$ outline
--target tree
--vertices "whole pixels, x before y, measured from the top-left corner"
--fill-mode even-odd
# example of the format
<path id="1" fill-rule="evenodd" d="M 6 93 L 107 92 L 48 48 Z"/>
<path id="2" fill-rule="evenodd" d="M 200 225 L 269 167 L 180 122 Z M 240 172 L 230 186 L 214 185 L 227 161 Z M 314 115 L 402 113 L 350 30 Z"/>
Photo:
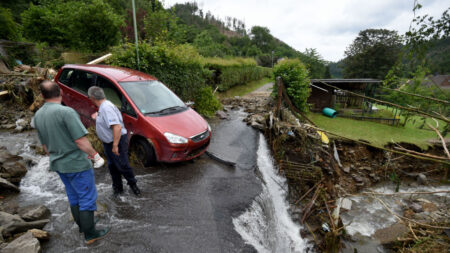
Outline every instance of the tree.
<path id="1" fill-rule="evenodd" d="M 120 38 L 120 28 L 123 24 L 123 20 L 119 15 L 115 14 L 112 8 L 107 4 L 101 0 L 90 0 L 88 1 L 58 1 L 44 5 L 35 5 L 31 4 L 29 9 L 22 13 L 22 21 L 24 34 L 26 38 L 36 41 L 45 42 L 52 46 L 59 45 L 66 47 L 91 51 L 100 51 L 104 50 L 108 47 L 116 44 Z"/>
<path id="2" fill-rule="evenodd" d="M 345 78 L 372 78 L 383 79 L 391 68 L 397 61 L 401 52 L 402 44 L 402 40 L 396 31 L 392 31 L 384 29 L 368 29 L 360 32 L 357 37 L 350 46 L 346 49 L 345 54 L 343 73 Z"/>
<path id="3" fill-rule="evenodd" d="M 271 53 L 271 51 L 275 48 L 274 43 L 274 39 L 272 35 L 271 36 L 270 31 L 268 28 L 259 26 L 255 26 L 251 28 L 251 31 L 250 36 L 253 43 L 255 45 L 264 53 Z"/>
<path id="4" fill-rule="evenodd" d="M 304 53 L 299 56 L 300 60 L 305 64 L 309 71 L 311 79 L 312 78 L 318 79 L 319 78 L 323 78 L 326 70 L 326 67 L 324 61 L 317 51 L 317 50 L 313 48 L 308 48 L 310 49 L 306 49 Z"/>
<path id="5" fill-rule="evenodd" d="M 1 8 L 0 6 L 0 27 L 2 27 L 2 29 L 0 29 L 0 39 L 14 40 L 18 39 L 19 34 L 17 24 L 14 22 L 12 14 L 10 10 L 9 9 Z"/>

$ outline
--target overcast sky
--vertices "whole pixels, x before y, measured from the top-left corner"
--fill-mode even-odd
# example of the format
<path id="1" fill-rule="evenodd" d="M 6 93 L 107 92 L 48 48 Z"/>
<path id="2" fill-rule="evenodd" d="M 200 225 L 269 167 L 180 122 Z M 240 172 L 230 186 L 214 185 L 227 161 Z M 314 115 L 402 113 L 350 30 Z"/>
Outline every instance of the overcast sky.
<path id="1" fill-rule="evenodd" d="M 272 35 L 280 39 L 292 47 L 303 52 L 307 48 L 316 48 L 320 55 L 326 60 L 337 61 L 343 58 L 345 49 L 356 37 L 361 30 L 372 28 L 381 28 L 395 30 L 402 34 L 407 31 L 413 16 L 412 11 L 414 0 L 195 0 L 204 12 L 210 11 L 216 17 L 220 17 L 223 21 L 227 15 L 244 21 L 248 29 L 255 25 L 264 26 L 270 29 Z M 419 15 L 428 14 L 439 18 L 444 10 L 450 6 L 450 0 L 421 0 L 422 8 L 418 13 Z M 195 2 L 192 0 L 162 0 L 167 8 L 176 3 Z"/>

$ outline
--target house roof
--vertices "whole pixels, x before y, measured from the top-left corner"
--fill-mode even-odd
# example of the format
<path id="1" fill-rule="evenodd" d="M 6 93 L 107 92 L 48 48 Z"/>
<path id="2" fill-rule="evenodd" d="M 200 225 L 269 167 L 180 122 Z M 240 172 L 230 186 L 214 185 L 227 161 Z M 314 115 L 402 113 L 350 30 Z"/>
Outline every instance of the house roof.
<path id="1" fill-rule="evenodd" d="M 344 84 L 353 83 L 361 84 L 364 83 L 380 83 L 383 81 L 376 79 L 311 79 L 310 82 L 313 83 L 322 83 L 320 82 L 329 83 L 335 83 L 333 84 L 340 83 L 346 83 Z"/>

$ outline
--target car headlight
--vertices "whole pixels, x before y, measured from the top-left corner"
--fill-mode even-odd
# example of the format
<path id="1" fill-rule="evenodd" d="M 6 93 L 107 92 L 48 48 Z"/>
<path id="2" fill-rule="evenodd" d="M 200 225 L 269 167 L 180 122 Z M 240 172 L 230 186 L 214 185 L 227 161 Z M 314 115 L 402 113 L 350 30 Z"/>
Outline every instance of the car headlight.
<path id="1" fill-rule="evenodd" d="M 209 123 L 207 123 L 208 131 L 211 132 L 211 125 L 210 127 Z"/>
<path id="2" fill-rule="evenodd" d="M 167 132 L 165 132 L 164 135 L 169 142 L 175 144 L 184 144 L 188 143 L 188 139 L 178 135 Z"/>

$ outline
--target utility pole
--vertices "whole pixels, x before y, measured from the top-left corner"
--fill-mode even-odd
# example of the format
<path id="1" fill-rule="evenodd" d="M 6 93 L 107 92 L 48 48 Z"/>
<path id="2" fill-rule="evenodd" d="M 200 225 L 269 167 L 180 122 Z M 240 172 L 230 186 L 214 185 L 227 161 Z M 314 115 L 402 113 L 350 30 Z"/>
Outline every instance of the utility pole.
<path id="1" fill-rule="evenodd" d="M 274 51 L 272 51 L 271 54 L 272 63 L 272 67 L 273 69 L 274 62 L 273 61 Z"/>
<path id="2" fill-rule="evenodd" d="M 139 71 L 140 69 L 139 55 L 138 44 L 137 26 L 136 19 L 135 2 L 134 0 L 133 0 L 132 1 L 133 19 L 134 28 L 135 40 L 136 49 L 136 53 L 137 65 Z"/>

